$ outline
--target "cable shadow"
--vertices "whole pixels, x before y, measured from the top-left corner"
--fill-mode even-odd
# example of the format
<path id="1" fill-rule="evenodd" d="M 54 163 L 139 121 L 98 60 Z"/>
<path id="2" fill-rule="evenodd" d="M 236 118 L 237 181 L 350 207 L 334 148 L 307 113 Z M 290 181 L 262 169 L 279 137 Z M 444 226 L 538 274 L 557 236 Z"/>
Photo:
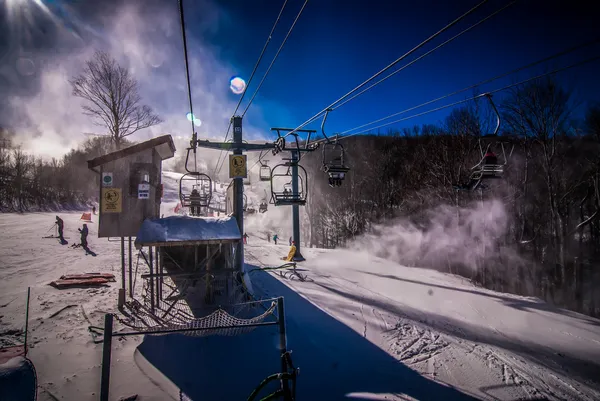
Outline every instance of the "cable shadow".
<path id="1" fill-rule="evenodd" d="M 508 338 L 499 333 L 446 316 L 415 309 L 405 305 L 401 306 L 364 296 L 364 294 L 358 295 L 352 294 L 324 284 L 315 282 L 316 285 L 330 292 L 358 303 L 363 304 L 399 317 L 404 317 L 414 321 L 422 323 L 440 332 L 474 342 L 483 343 L 513 352 L 530 361 L 543 366 L 556 373 L 567 374 L 571 379 L 594 384 L 596 388 L 600 388 L 600 362 L 593 362 L 559 354 L 550 349 L 531 342 L 526 342 Z"/>
<path id="2" fill-rule="evenodd" d="M 384 274 L 360 270 L 355 270 L 358 272 L 375 276 L 382 278 L 402 281 L 425 286 L 438 288 L 484 296 L 497 299 L 507 306 L 523 311 L 528 310 L 538 310 L 576 318 L 592 325 L 600 326 L 600 320 L 557 307 L 540 300 L 539 302 L 531 300 L 521 299 L 500 295 L 497 293 L 482 291 L 475 289 L 471 289 L 459 288 L 430 283 L 417 280 L 402 278 L 394 275 Z"/>
<path id="3" fill-rule="evenodd" d="M 347 400 L 350 393 L 405 394 L 417 399 L 466 400 L 477 399 L 458 390 L 428 379 L 404 365 L 347 326 L 323 311 L 266 272 L 258 271 L 252 275 L 253 285 L 268 297 L 283 296 L 285 303 L 288 347 L 292 352 L 293 363 L 301 369 L 297 384 L 297 399 L 312 400 Z M 229 400 L 246 399 L 253 389 L 268 375 L 280 371 L 277 326 L 257 329 L 250 333 L 234 337 L 190 337 L 179 334 L 159 336 L 146 336 L 138 349 L 143 356 L 192 400 Z M 355 400 L 368 400 L 368 396 L 355 395 Z M 260 397 L 269 394 L 267 389 Z M 249 264 L 249 269 L 258 268 Z"/>

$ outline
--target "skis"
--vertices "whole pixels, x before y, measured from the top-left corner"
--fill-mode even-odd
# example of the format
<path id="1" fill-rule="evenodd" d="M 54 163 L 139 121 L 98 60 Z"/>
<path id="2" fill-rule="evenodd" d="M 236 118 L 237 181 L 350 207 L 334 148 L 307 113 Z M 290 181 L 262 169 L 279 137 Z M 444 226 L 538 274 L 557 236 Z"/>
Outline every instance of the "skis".
<path id="1" fill-rule="evenodd" d="M 46 239 L 51 238 L 60 239 L 60 237 L 59 236 L 55 236 L 51 235 L 52 236 L 45 236 L 41 238 Z M 70 239 L 70 237 L 63 237 L 63 239 Z"/>

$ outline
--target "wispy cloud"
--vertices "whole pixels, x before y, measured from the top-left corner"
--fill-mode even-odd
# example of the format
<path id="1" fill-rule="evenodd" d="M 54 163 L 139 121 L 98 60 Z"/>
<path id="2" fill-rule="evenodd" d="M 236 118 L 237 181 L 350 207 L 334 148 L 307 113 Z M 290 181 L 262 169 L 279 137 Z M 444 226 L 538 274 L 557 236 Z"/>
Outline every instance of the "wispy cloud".
<path id="1" fill-rule="evenodd" d="M 1 101 L 5 112 L 0 114 L 0 125 L 12 127 L 18 134 L 17 139 L 25 149 L 46 157 L 60 156 L 85 138 L 85 133 L 104 134 L 102 127 L 95 126 L 81 111 L 82 100 L 72 96 L 68 80 L 80 72 L 86 60 L 90 59 L 96 49 L 107 50 L 120 64 L 129 68 L 133 76 L 139 81 L 143 102 L 153 108 L 164 120 L 162 124 L 134 134 L 130 139 L 141 140 L 167 133 L 175 136 L 179 155 L 183 153 L 191 135 L 191 125 L 185 115 L 189 111 L 181 33 L 176 1 L 168 4 L 151 1 L 126 3 L 122 1 L 94 2 L 68 7 L 63 2 L 61 8 L 34 9 L 36 2 L 30 1 L 28 13 L 14 11 L 9 26 L 21 29 L 10 38 L 11 46 L 2 50 L 2 66 L 0 73 L 0 87 L 9 95 Z M 227 15 L 214 4 L 204 0 L 195 3 L 188 14 L 188 41 L 194 113 L 203 123 L 197 130 L 200 138 L 222 140 L 232 113 L 239 97 L 229 90 L 229 79 L 237 73 L 234 67 L 219 58 L 219 50 L 205 42 L 197 35 L 190 35 L 189 27 L 194 27 L 194 34 L 217 30 Z M 220 152 L 200 149 L 198 155 L 207 165 L 214 165 Z M 264 137 L 263 132 L 246 122 L 244 134 L 253 139 Z M 52 32 L 46 36 L 38 34 L 40 29 Z"/>

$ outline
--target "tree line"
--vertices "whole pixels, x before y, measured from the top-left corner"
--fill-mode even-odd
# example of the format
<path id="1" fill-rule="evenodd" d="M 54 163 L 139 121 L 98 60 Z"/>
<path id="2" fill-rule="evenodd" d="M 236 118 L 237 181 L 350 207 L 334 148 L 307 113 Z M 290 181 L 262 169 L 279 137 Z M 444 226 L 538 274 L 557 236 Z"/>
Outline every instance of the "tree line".
<path id="1" fill-rule="evenodd" d="M 115 150 L 116 146 L 110 137 L 101 136 L 89 138 L 76 149 L 71 150 L 61 158 L 54 158 L 46 160 L 24 151 L 20 146 L 16 145 L 6 129 L 0 131 L 0 212 L 20 212 L 50 210 L 55 210 L 67 208 L 74 209 L 88 208 L 91 202 L 97 201 L 98 193 L 98 175 L 87 168 L 87 161 L 93 158 Z"/>
<path id="2" fill-rule="evenodd" d="M 534 82 L 514 89 L 498 107 L 501 115 L 500 139 L 504 142 L 508 158 L 503 179 L 489 182 L 482 191 L 456 191 L 452 185 L 468 180 L 471 169 L 482 157 L 479 146 L 482 135 L 493 131 L 493 120 L 488 109 L 481 103 L 453 110 L 442 124 L 421 126 L 381 135 L 354 136 L 343 141 L 346 159 L 351 168 L 341 188 L 329 188 L 326 174 L 321 171 L 321 151 L 305 155 L 301 163 L 309 172 L 308 201 L 305 211 L 304 242 L 310 246 L 330 248 L 351 245 L 355 239 L 370 233 L 384 232 L 393 237 L 395 221 L 404 221 L 431 235 L 428 251 L 396 254 L 394 258 L 409 265 L 427 267 L 464 276 L 487 288 L 540 298 L 558 305 L 593 316 L 600 316 L 600 145 L 600 107 L 590 105 L 582 122 L 574 118 L 575 98 L 551 79 Z M 450 254 L 454 249 L 437 251 L 436 257 L 429 257 L 437 239 L 432 224 L 461 227 L 461 234 L 471 232 L 467 247 L 486 246 L 488 250 L 467 262 Z M 473 210 L 492 200 L 501 202 L 507 217 L 493 223 L 503 225 L 502 231 L 473 219 L 485 220 Z M 492 140 L 493 149 L 503 162 L 501 145 Z M 444 209 L 446 213 L 435 222 L 435 212 Z M 387 231 L 381 231 L 380 224 L 389 224 Z"/>

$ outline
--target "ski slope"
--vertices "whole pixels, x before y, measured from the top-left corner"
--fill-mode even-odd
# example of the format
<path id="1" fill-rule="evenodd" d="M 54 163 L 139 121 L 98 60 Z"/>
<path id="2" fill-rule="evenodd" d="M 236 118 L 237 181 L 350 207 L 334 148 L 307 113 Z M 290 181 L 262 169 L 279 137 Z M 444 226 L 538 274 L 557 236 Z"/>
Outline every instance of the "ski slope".
<path id="1" fill-rule="evenodd" d="M 296 365 L 302 370 L 298 379 L 298 400 L 341 400 L 470 399 L 499 400 L 536 399 L 565 400 L 600 400 L 600 321 L 550 306 L 540 300 L 483 290 L 463 278 L 425 269 L 407 267 L 369 255 L 366 251 L 303 249 L 306 261 L 299 264 L 308 281 L 287 279 L 272 271 L 254 271 L 250 274 L 257 297 L 285 296 L 288 344 Z M 30 321 L 31 356 L 38 372 L 40 400 L 66 399 L 97 400 L 99 388 L 101 346 L 93 342 L 87 326 L 101 325 L 103 313 L 116 311 L 118 282 L 104 288 L 57 290 L 46 284 L 64 274 L 96 271 L 113 272 L 119 281 L 120 243 L 97 238 L 97 216 L 89 226 L 89 245 L 97 257 L 42 237 L 58 213 L 0 214 L 0 343 L 13 344 L 22 339 L 26 286 L 32 286 Z M 183 336 L 129 337 L 114 341 L 111 389 L 111 399 L 136 394 L 143 400 L 179 399 L 179 389 L 192 401 L 244 399 L 263 377 L 279 369 L 276 331 L 261 329 L 239 337 L 192 338 Z M 290 207 L 270 207 L 267 213 L 247 216 L 245 227 L 250 236 L 245 257 L 250 268 L 280 265 L 288 250 L 286 237 L 290 232 Z M 178 173 L 164 172 L 165 195 L 161 213 L 171 215 L 178 200 Z M 69 243 L 77 240 L 80 213 L 61 213 Z M 265 185 L 246 186 L 249 202 L 260 202 Z M 278 231 L 285 244 L 275 245 L 266 241 L 265 232 Z"/>

